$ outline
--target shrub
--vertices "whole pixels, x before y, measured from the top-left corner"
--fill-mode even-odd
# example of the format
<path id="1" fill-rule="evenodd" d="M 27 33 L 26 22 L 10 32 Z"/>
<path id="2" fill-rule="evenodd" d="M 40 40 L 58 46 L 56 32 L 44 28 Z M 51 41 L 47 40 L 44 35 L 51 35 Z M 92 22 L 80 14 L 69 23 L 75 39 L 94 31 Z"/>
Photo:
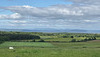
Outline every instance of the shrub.
<path id="1" fill-rule="evenodd" d="M 85 37 L 84 41 L 88 41 L 87 37 L 86 39 Z"/>
<path id="2" fill-rule="evenodd" d="M 84 42 L 84 40 L 79 40 L 80 42 Z"/>
<path id="3" fill-rule="evenodd" d="M 42 40 L 41 38 L 39 42 L 44 42 L 43 38 Z"/>
<path id="4" fill-rule="evenodd" d="M 76 39 L 72 39 L 71 42 L 76 42 Z"/>
<path id="5" fill-rule="evenodd" d="M 67 38 L 67 36 L 62 36 L 63 38 Z"/>
<path id="6" fill-rule="evenodd" d="M 94 37 L 93 40 L 96 40 L 96 37 Z"/>
<path id="7" fill-rule="evenodd" d="M 71 36 L 71 38 L 74 38 L 74 36 Z"/>
<path id="8" fill-rule="evenodd" d="M 88 40 L 92 40 L 90 37 Z"/>
<path id="9" fill-rule="evenodd" d="M 77 42 L 81 42 L 79 39 Z"/>
<path id="10" fill-rule="evenodd" d="M 4 43 L 4 41 L 0 41 L 0 44 Z"/>
<path id="11" fill-rule="evenodd" d="M 35 42 L 35 39 L 33 39 L 32 42 Z"/>

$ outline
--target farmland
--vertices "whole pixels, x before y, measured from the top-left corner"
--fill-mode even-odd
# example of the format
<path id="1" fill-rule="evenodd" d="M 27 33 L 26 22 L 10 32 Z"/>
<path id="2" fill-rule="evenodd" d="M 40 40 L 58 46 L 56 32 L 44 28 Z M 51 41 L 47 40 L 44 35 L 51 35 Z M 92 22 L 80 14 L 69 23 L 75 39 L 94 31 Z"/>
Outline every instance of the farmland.
<path id="1" fill-rule="evenodd" d="M 1 44 L 0 45 L 0 57 L 100 57 L 100 39 L 99 34 L 79 34 L 81 33 L 77 34 L 69 33 L 65 34 L 64 32 L 64 34 L 60 33 L 62 34 L 50 33 L 51 34 L 47 33 L 30 33 L 31 35 L 35 35 L 40 36 L 40 39 L 35 39 L 35 41 L 32 40 L 34 39 L 28 39 L 16 40 L 6 41 Z M 90 40 L 90 37 L 94 37 L 95 35 L 96 39 L 97 40 L 93 40 L 81 41 L 87 38 L 87 39 L 89 38 Z M 7 49 L 11 46 L 15 48 L 13 50 Z M 76 42 L 71 42 L 72 39 L 76 39 Z M 45 41 L 41 42 L 40 41 L 41 39 Z M 65 35 L 68 35 L 68 38 L 67 36 L 65 37 Z M 73 36 L 75 37 L 70 37 Z M 22 33 L 21 31 L 20 33 Z M 63 35 L 64 37 L 62 37 Z"/>
<path id="2" fill-rule="evenodd" d="M 17 44 L 14 48 L 15 51 L 11 50 L 10 51 L 6 45 L 6 47 L 4 47 L 0 48 L 0 57 L 28 57 L 26 56 L 30 57 L 34 56 L 35 57 L 63 57 L 61 56 L 66 57 L 66 56 L 71 57 L 99 57 L 100 55 L 100 42 L 96 42 L 95 44 L 92 40 L 92 42 L 82 43 L 52 43 L 52 45 L 50 44 L 46 45 L 48 44 L 42 44 L 44 45 L 43 47 L 41 43 L 35 43 L 36 45 L 33 44 L 29 46 L 30 45 L 26 46 L 22 46 L 20 42 L 20 46 L 17 46 Z M 39 44 L 41 46 L 35 46 Z M 2 45 L 6 44 L 7 45 L 7 43 L 5 43 Z M 9 46 L 9 43 L 8 44 Z"/>

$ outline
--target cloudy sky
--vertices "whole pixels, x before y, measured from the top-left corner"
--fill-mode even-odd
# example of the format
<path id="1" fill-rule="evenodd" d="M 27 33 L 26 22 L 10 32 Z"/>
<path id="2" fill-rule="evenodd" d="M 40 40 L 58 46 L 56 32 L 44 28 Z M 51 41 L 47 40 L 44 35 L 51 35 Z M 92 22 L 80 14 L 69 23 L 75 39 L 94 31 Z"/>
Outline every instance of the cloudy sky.
<path id="1" fill-rule="evenodd" d="M 63 29 L 78 29 L 95 30 L 100 30 L 100 0 L 3 0 L 1 1 L 0 2 L 0 28 L 22 29 L 27 29 L 46 28 Z"/>

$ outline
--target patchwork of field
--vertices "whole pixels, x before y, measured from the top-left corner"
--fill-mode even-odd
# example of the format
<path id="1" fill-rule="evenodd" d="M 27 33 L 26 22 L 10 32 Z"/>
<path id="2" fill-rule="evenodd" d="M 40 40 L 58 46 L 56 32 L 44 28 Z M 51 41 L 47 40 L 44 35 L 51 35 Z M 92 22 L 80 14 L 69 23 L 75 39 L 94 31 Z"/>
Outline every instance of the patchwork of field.
<path id="1" fill-rule="evenodd" d="M 100 57 L 100 35 L 98 34 L 87 34 L 81 33 L 83 34 L 79 33 L 41 33 L 33 32 L 35 33 L 31 32 L 32 33 L 28 32 L 27 33 L 25 32 L 1 32 L 1 34 L 0 41 L 1 39 L 0 46 L 0 57 Z M 15 48 L 11 50 L 10 48 L 9 50 L 9 47 L 13 47 Z M 11 38 L 9 37 L 10 35 L 11 37 Z M 15 36 L 17 37 L 14 37 Z M 31 39 L 28 39 L 29 38 Z"/>
<path id="2" fill-rule="evenodd" d="M 74 42 L 72 43 L 73 42 L 69 43 L 71 42 L 68 43 L 49 42 L 51 43 L 45 42 L 6 42 L 0 45 L 1 49 L 0 47 L 0 57 L 100 57 L 100 40 L 92 40 L 94 41 L 82 42 Z M 9 50 L 8 48 L 9 46 L 13 46 L 14 48 L 14 50 Z"/>

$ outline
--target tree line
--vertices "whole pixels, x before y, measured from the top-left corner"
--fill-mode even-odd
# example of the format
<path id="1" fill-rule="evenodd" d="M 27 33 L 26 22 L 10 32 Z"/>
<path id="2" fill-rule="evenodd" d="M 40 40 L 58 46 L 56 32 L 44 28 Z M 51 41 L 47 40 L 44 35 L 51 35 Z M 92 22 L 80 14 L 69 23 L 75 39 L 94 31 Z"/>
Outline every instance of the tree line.
<path id="1" fill-rule="evenodd" d="M 5 41 L 18 40 L 23 40 L 36 39 L 40 39 L 40 37 L 39 36 L 26 33 L 22 33 L 14 32 L 4 32 L 0 31 L 0 41 Z"/>
<path id="2" fill-rule="evenodd" d="M 73 39 L 69 42 L 86 42 L 87 41 L 96 40 L 96 37 L 88 37 L 90 38 L 87 38 L 80 40 Z"/>

